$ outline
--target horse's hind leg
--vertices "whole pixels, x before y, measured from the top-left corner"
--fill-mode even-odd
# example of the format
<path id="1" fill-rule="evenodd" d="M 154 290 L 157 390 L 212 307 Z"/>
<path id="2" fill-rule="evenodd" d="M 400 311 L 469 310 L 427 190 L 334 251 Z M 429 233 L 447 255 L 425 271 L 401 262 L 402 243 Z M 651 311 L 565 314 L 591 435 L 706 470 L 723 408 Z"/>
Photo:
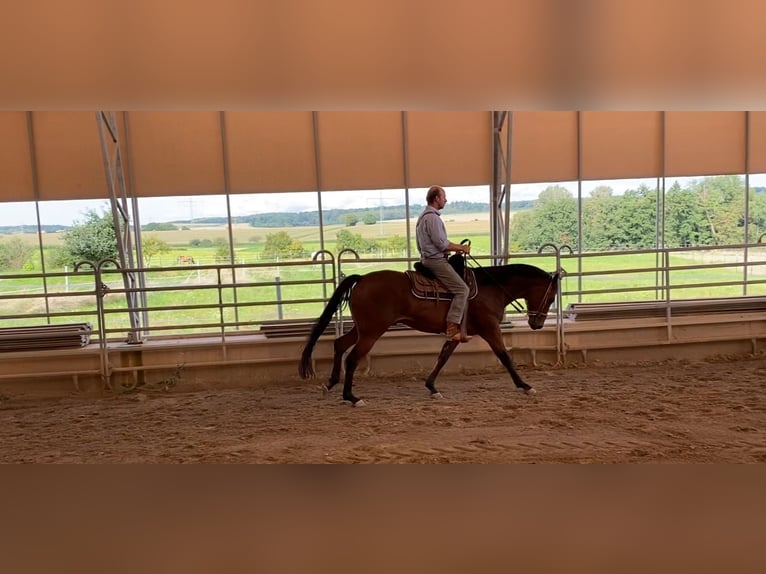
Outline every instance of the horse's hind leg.
<path id="1" fill-rule="evenodd" d="M 343 355 L 354 343 L 358 336 L 356 327 L 353 327 L 349 332 L 337 338 L 334 342 L 334 354 L 332 371 L 326 387 L 327 391 L 331 389 L 340 381 L 340 374 Z"/>
<path id="2" fill-rule="evenodd" d="M 523 390 L 526 394 L 535 394 L 535 390 L 523 380 L 516 370 L 512 360 L 505 348 L 502 338 L 502 335 L 499 329 L 489 335 L 482 335 L 487 342 L 494 353 L 509 373 L 516 387 Z"/>
<path id="3" fill-rule="evenodd" d="M 441 350 L 434 368 L 425 381 L 425 385 L 431 393 L 431 398 L 443 398 L 440 392 L 436 388 L 434 383 L 439 373 L 450 357 L 459 343 L 459 341 L 451 341 L 447 340 L 444 344 Z"/>
<path id="4" fill-rule="evenodd" d="M 351 402 L 355 406 L 360 406 L 365 403 L 352 394 L 352 390 L 354 373 L 359 363 L 369 352 L 382 333 L 373 336 L 360 333 L 356 344 L 347 355 L 345 363 L 345 375 L 343 391 L 343 400 Z"/>

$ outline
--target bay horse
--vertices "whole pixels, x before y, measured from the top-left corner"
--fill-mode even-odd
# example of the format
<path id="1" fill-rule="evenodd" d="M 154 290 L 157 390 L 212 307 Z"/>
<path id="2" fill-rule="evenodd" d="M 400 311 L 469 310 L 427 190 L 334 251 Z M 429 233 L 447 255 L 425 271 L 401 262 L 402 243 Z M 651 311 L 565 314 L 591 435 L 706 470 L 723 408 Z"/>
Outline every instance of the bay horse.
<path id="1" fill-rule="evenodd" d="M 411 284 L 405 273 L 391 270 L 381 270 L 362 275 L 355 274 L 346 277 L 337 287 L 324 310 L 314 325 L 303 350 L 299 367 L 299 375 L 305 379 L 315 375 L 311 357 L 316 343 L 329 324 L 336 310 L 344 303 L 348 303 L 354 325 L 352 329 L 335 340 L 333 364 L 326 390 L 333 388 L 339 381 L 343 355 L 350 349 L 345 361 L 345 376 L 342 399 L 356 406 L 365 404 L 352 393 L 353 377 L 359 363 L 391 325 L 400 323 L 420 331 L 430 333 L 443 333 L 449 301 L 443 298 L 439 300 L 425 300 L 415 297 L 411 291 Z M 500 328 L 506 306 L 519 299 L 525 299 L 529 326 L 534 330 L 542 328 L 558 290 L 559 274 L 547 272 L 528 263 L 474 268 L 477 291 L 476 296 L 467 306 L 465 322 L 468 334 L 482 337 L 509 373 L 516 387 L 529 394 L 534 394 L 534 389 L 520 378 L 505 347 Z M 460 342 L 447 340 L 441 350 L 434 368 L 425 381 L 425 385 L 433 398 L 442 398 L 434 383 L 438 374 Z"/>

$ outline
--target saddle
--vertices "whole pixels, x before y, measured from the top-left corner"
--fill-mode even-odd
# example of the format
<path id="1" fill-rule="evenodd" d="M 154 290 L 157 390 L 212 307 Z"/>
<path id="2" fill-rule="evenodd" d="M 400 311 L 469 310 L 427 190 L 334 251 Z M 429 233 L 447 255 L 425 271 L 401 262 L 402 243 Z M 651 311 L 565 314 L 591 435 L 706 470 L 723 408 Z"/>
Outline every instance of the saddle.
<path id="1" fill-rule="evenodd" d="M 417 298 L 431 300 L 451 300 L 454 296 L 432 273 L 432 272 L 418 261 L 414 266 L 415 271 L 406 271 L 404 272 L 410 282 L 412 295 Z M 478 291 L 474 271 L 465 265 L 465 258 L 459 254 L 454 254 L 449 258 L 449 262 L 458 274 L 463 278 L 469 289 L 468 299 L 471 300 L 475 298 Z"/>

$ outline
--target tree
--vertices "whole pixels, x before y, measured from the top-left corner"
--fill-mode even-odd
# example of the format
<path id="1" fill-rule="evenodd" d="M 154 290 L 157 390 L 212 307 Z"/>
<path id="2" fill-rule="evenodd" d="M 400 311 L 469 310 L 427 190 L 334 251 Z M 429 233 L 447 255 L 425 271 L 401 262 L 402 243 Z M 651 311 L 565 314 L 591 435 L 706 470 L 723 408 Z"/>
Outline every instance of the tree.
<path id="1" fill-rule="evenodd" d="M 740 176 L 716 176 L 694 181 L 685 188 L 681 188 L 676 182 L 666 193 L 666 246 L 720 245 L 745 242 L 744 231 L 744 182 Z M 758 220 L 759 208 L 758 203 L 750 206 L 751 223 Z"/>
<path id="2" fill-rule="evenodd" d="M 757 242 L 760 237 L 766 232 L 766 194 L 762 193 L 755 193 L 752 189 L 750 193 L 749 209 L 748 242 Z"/>
<path id="3" fill-rule="evenodd" d="M 398 255 L 404 256 L 405 254 L 407 243 L 406 238 L 399 235 L 394 235 L 389 237 L 386 243 L 386 247 L 389 252 L 395 255 L 400 256 Z"/>
<path id="4" fill-rule="evenodd" d="M 84 222 L 77 222 L 68 230 L 63 233 L 63 247 L 64 251 L 62 258 L 67 265 L 73 265 L 81 261 L 97 261 L 108 258 L 117 259 L 119 255 L 112 214 L 106 211 L 100 215 L 93 210 L 89 210 L 86 214 Z"/>
<path id="5" fill-rule="evenodd" d="M 339 230 L 336 235 L 336 250 L 339 254 L 343 249 L 352 249 L 357 252 L 362 251 L 362 238 L 360 234 L 355 234 L 345 229 Z"/>
<path id="6" fill-rule="evenodd" d="M 619 236 L 615 236 L 615 243 L 614 247 L 624 249 L 646 249 L 653 248 L 657 242 L 657 190 L 642 184 L 638 189 L 626 191 L 615 207 L 613 219 L 617 222 L 619 229 Z"/>
<path id="7" fill-rule="evenodd" d="M 153 222 L 142 226 L 142 231 L 173 231 L 179 229 L 175 224 L 167 222 Z"/>
<path id="8" fill-rule="evenodd" d="M 357 214 L 346 214 L 343 219 L 345 224 L 347 227 L 351 227 L 356 226 L 359 221 L 359 218 Z"/>
<path id="9" fill-rule="evenodd" d="M 18 270 L 23 268 L 28 261 L 35 250 L 33 246 L 25 242 L 20 237 L 14 237 L 6 242 L 0 242 L 0 269 Z"/>
<path id="10" fill-rule="evenodd" d="M 665 220 L 665 245 L 669 247 L 682 247 L 703 245 L 711 243 L 711 238 L 701 205 L 697 199 L 696 194 L 690 189 L 684 189 L 676 182 L 666 191 L 665 198 L 666 207 Z"/>
<path id="11" fill-rule="evenodd" d="M 214 256 L 216 263 L 230 263 L 232 255 L 230 246 L 228 241 L 220 237 L 215 239 L 213 243 L 215 247 L 215 251 Z"/>
<path id="12" fill-rule="evenodd" d="M 376 240 L 372 239 L 366 239 L 362 238 L 361 253 L 376 253 L 381 252 L 383 248 Z"/>
<path id="13" fill-rule="evenodd" d="M 583 226 L 583 251 L 603 251 L 616 248 L 620 246 L 621 229 L 620 224 L 615 215 L 621 198 L 614 196 L 612 188 L 608 186 L 598 186 L 591 191 L 590 198 L 583 200 L 582 210 Z"/>
<path id="14" fill-rule="evenodd" d="M 535 251 L 542 245 L 546 243 L 553 243 L 557 245 L 567 244 L 575 248 L 577 244 L 577 206 L 576 201 L 568 190 L 562 186 L 554 185 L 547 188 L 541 192 L 538 199 L 535 203 L 534 209 L 515 214 L 511 221 L 510 235 L 512 244 L 521 246 L 522 250 L 529 251 Z"/>
<path id="15" fill-rule="evenodd" d="M 193 247 L 213 247 L 213 242 L 210 238 L 200 239 L 196 238 L 189 241 L 189 245 Z"/>
<path id="16" fill-rule="evenodd" d="M 164 241 L 153 236 L 148 236 L 142 240 L 142 251 L 145 265 L 148 266 L 155 255 L 168 252 L 170 249 L 169 245 Z"/>
<path id="17" fill-rule="evenodd" d="M 739 176 L 731 175 L 704 178 L 700 184 L 691 187 L 697 193 L 710 234 L 715 245 L 740 243 L 745 240 L 742 226 L 744 215 L 744 183 Z"/>
<path id="18" fill-rule="evenodd" d="M 299 258 L 304 257 L 308 254 L 302 243 L 302 242 L 296 239 L 293 239 L 290 246 L 289 257 L 294 258 Z"/>
<path id="19" fill-rule="evenodd" d="M 375 240 L 365 239 L 360 234 L 356 234 L 344 229 L 338 232 L 336 236 L 336 249 L 338 253 L 344 249 L 352 249 L 358 253 L 376 253 L 380 248 L 378 244 Z"/>
<path id="20" fill-rule="evenodd" d="M 271 234 L 267 234 L 263 254 L 264 258 L 281 259 L 303 257 L 307 252 L 300 241 L 291 237 L 288 233 L 283 231 Z"/>
<path id="21" fill-rule="evenodd" d="M 374 213 L 370 212 L 366 212 L 363 216 L 362 220 L 365 225 L 371 225 L 376 223 L 378 219 L 377 218 L 377 217 Z"/>

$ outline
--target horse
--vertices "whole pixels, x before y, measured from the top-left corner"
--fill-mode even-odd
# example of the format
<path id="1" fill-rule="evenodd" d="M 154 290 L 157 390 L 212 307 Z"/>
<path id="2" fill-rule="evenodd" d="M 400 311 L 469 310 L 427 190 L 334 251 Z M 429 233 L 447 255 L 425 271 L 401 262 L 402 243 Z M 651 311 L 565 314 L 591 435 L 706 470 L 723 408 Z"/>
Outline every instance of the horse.
<path id="1" fill-rule="evenodd" d="M 413 295 L 410 281 L 405 273 L 391 270 L 381 270 L 362 275 L 356 274 L 345 277 L 334 291 L 321 315 L 314 324 L 301 355 L 298 374 L 305 379 L 315 376 L 311 356 L 316 343 L 341 305 L 348 304 L 354 324 L 351 330 L 335 339 L 332 371 L 324 390 L 329 391 L 339 382 L 342 358 L 346 352 L 343 400 L 357 407 L 365 403 L 352 393 L 353 379 L 356 368 L 390 326 L 400 323 L 425 333 L 444 333 L 449 300 L 442 296 L 434 300 L 424 300 Z M 504 344 L 500 327 L 506 306 L 520 298 L 526 301 L 528 325 L 534 330 L 541 329 L 558 291 L 559 272 L 550 273 L 531 265 L 518 263 L 498 266 L 474 267 L 476 295 L 468 304 L 464 321 L 467 333 L 483 338 L 509 373 L 517 389 L 533 395 L 536 391 L 523 380 L 517 372 Z M 436 378 L 460 342 L 447 340 L 442 347 L 435 366 L 424 383 L 433 398 L 443 398 L 435 385 Z"/>

